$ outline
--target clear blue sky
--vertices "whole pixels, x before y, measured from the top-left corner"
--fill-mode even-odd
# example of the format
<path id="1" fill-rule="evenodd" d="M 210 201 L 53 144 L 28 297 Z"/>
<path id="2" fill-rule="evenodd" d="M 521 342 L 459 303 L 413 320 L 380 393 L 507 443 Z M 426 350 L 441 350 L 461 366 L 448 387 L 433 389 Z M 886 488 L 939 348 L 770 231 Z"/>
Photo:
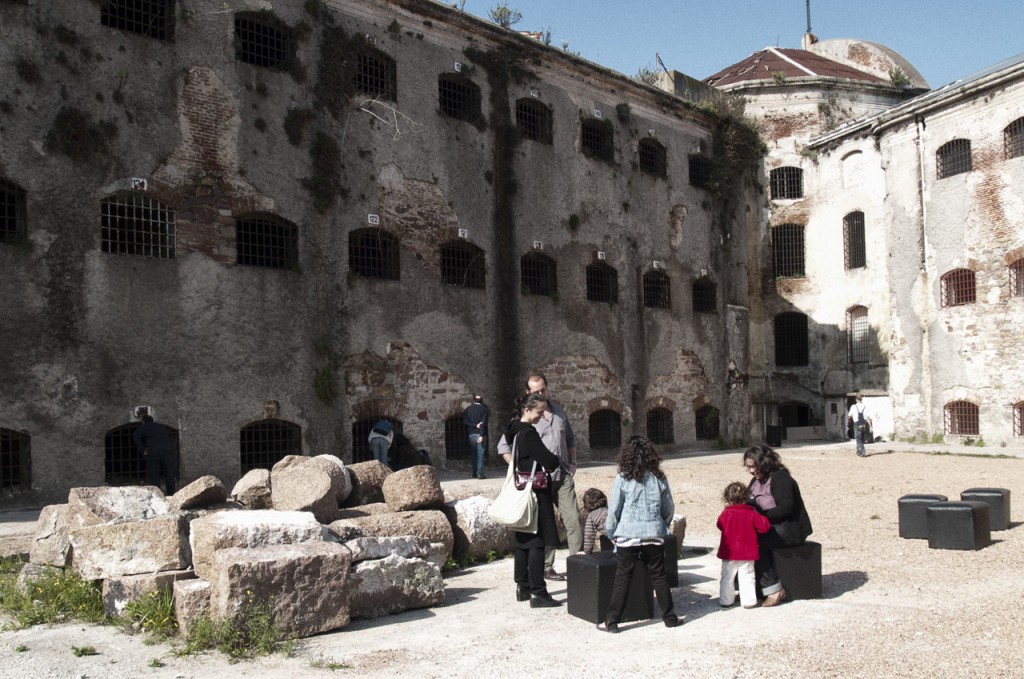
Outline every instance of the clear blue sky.
<path id="1" fill-rule="evenodd" d="M 768 46 L 799 48 L 806 28 L 806 0 L 507 0 L 506 4 L 522 12 L 523 20 L 512 28 L 519 30 L 551 30 L 554 47 L 568 41 L 568 49 L 587 59 L 630 76 L 643 66 L 654 68 L 656 51 L 668 68 L 702 79 Z M 811 0 L 811 28 L 818 39 L 851 38 L 883 44 L 907 58 L 934 89 L 1024 51 L 1024 0 Z M 464 11 L 484 18 L 500 0 L 466 0 Z"/>

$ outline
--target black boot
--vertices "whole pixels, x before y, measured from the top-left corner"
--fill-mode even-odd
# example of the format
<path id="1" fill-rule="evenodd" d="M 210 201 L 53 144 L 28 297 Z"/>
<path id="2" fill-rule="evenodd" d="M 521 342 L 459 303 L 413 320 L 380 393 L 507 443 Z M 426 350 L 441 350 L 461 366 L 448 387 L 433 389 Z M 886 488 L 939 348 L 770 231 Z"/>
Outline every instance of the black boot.
<path id="1" fill-rule="evenodd" d="M 553 599 L 549 594 L 546 593 L 542 595 L 531 595 L 530 600 L 530 604 L 532 608 L 555 607 L 561 606 L 561 602 Z"/>
<path id="2" fill-rule="evenodd" d="M 516 600 L 519 602 L 530 600 L 530 595 L 528 587 L 521 586 L 517 586 L 516 591 Z"/>

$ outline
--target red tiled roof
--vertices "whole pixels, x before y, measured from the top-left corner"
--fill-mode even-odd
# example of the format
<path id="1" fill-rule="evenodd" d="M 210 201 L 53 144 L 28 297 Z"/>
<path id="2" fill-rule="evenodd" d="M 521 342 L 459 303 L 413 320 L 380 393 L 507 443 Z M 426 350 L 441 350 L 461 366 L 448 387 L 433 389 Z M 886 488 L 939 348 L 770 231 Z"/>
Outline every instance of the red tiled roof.
<path id="1" fill-rule="evenodd" d="M 857 80 L 869 82 L 885 82 L 883 79 L 805 50 L 780 48 L 767 48 L 753 54 L 749 57 L 703 80 L 705 84 L 721 87 L 739 83 L 773 79 L 773 73 L 780 72 L 788 78 L 809 77 L 824 77 Z"/>

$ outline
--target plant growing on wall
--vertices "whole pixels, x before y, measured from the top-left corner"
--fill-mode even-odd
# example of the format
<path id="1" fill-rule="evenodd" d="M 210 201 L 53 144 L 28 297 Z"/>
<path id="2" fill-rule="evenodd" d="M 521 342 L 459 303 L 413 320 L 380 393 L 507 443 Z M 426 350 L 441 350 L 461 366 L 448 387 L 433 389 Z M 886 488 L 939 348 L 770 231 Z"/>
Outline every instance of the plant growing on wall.
<path id="1" fill-rule="evenodd" d="M 522 15 L 517 9 L 511 8 L 505 3 L 500 3 L 488 11 L 488 17 L 495 23 L 505 29 L 509 29 L 523 19 Z"/>

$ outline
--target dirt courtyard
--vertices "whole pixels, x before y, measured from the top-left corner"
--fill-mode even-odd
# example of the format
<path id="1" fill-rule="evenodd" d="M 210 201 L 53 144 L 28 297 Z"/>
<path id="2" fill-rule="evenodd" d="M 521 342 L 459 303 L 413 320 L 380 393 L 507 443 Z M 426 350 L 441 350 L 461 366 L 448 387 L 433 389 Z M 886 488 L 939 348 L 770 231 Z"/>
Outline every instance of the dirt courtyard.
<path id="1" fill-rule="evenodd" d="M 738 451 L 705 455 L 671 456 L 664 465 L 680 515 L 686 516 L 688 557 L 679 561 L 679 588 L 673 590 L 677 613 L 686 617 L 685 625 L 670 630 L 657 621 L 624 624 L 619 635 L 605 634 L 561 609 L 536 609 L 515 601 L 511 558 L 474 567 L 446 576 L 446 599 L 442 606 L 371 620 L 355 621 L 344 630 L 299 641 L 293 657 L 275 656 L 232 665 L 220 654 L 177 658 L 166 644 L 146 645 L 142 636 L 127 636 L 112 627 L 74 624 L 0 632 L 0 677 L 175 678 L 242 676 L 252 679 L 276 677 L 500 677 L 535 673 L 550 677 L 613 677 L 635 669 L 646 676 L 751 677 L 1024 677 L 1024 577 L 1024 538 L 1019 503 L 1024 502 L 1024 451 L 991 448 L 982 452 L 1010 457 L 938 454 L 959 451 L 952 447 L 873 443 L 866 458 L 856 458 L 852 443 L 785 447 L 779 451 L 801 488 L 815 529 L 811 539 L 823 544 L 823 599 L 791 601 L 772 609 L 720 609 L 717 602 L 719 560 L 694 548 L 717 548 L 721 490 L 731 480 L 746 480 Z M 978 551 L 931 550 L 926 541 L 898 538 L 897 498 L 910 493 L 940 493 L 954 500 L 969 487 L 1001 487 L 1011 489 L 1011 529 L 992 533 L 992 545 Z M 608 492 L 615 470 L 611 464 L 583 466 L 576 476 L 578 494 L 592 485 Z M 493 495 L 501 479 L 473 480 L 448 473 L 443 485 L 458 498 L 486 488 Z M 100 655 L 75 658 L 71 646 L 93 645 Z M 556 599 L 565 599 L 565 582 L 549 584 Z M 560 550 L 556 568 L 563 572 L 566 550 Z"/>

